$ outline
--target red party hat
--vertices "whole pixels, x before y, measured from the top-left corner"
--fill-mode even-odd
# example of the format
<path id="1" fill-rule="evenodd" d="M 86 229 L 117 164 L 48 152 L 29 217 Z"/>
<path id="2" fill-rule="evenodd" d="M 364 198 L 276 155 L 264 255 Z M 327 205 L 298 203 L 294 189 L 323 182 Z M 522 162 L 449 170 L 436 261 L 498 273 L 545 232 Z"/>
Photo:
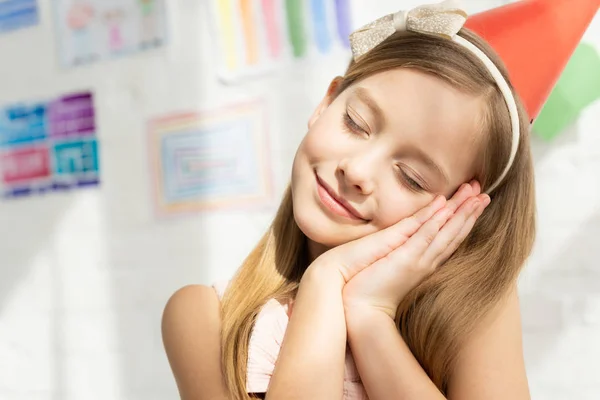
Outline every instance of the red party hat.
<path id="1" fill-rule="evenodd" d="M 491 45 L 500 56 L 508 68 L 511 81 L 523 101 L 531 119 L 536 119 L 566 65 L 600 6 L 600 0 L 523 0 L 470 16 L 465 26 L 474 31 Z"/>

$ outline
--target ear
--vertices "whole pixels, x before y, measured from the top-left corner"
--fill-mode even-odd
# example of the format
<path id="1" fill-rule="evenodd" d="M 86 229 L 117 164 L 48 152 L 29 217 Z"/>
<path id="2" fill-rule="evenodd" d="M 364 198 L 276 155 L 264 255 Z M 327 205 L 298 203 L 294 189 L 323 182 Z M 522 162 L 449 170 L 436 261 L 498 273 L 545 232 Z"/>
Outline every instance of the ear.
<path id="1" fill-rule="evenodd" d="M 312 125 L 316 122 L 324 110 L 332 103 L 335 98 L 338 89 L 343 79 L 341 76 L 338 76 L 333 79 L 329 85 L 327 92 L 325 96 L 321 101 L 311 116 L 308 122 L 308 128 L 310 129 Z"/>

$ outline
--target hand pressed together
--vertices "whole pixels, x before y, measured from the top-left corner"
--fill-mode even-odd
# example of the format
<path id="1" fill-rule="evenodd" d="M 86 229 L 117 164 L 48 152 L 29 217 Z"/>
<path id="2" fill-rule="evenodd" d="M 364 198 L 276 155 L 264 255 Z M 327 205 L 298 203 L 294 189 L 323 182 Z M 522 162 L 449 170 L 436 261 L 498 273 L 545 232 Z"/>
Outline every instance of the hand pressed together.
<path id="1" fill-rule="evenodd" d="M 407 293 L 415 287 L 453 254 L 472 229 L 477 219 L 490 202 L 489 196 L 480 193 L 479 182 L 473 181 L 461 186 L 448 202 L 443 196 L 438 196 L 428 205 L 409 217 L 385 229 L 337 247 L 323 254 L 316 264 L 330 266 L 340 272 L 345 309 L 375 309 L 384 312 L 394 319 L 398 305 Z"/>

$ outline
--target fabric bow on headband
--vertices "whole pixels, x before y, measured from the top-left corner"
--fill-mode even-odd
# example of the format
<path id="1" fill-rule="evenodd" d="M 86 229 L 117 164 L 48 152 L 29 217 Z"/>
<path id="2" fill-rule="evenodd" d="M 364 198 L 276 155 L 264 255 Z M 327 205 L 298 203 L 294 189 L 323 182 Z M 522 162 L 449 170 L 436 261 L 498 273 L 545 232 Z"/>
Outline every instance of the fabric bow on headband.
<path id="1" fill-rule="evenodd" d="M 455 0 L 446 0 L 439 4 L 423 5 L 408 11 L 402 11 L 382 17 L 353 32 L 350 36 L 351 49 L 355 60 L 369 51 L 397 31 L 409 31 L 451 39 L 460 31 L 467 19 L 467 13 L 459 7 Z"/>

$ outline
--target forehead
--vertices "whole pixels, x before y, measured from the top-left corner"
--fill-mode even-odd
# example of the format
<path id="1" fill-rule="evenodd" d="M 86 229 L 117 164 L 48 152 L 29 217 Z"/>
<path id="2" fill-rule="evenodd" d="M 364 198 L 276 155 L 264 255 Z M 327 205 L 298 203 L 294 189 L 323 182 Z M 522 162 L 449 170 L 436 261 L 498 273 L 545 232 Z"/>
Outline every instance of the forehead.
<path id="1" fill-rule="evenodd" d="M 358 96 L 357 89 L 370 97 L 383 112 L 386 122 L 392 125 L 396 125 L 406 133 L 417 131 L 422 136 L 435 136 L 439 139 L 454 137 L 458 139 L 468 139 L 472 141 L 480 130 L 481 122 L 482 103 L 480 99 L 472 95 L 462 92 L 436 76 L 411 68 L 400 68 L 379 73 L 364 79 L 353 87 L 349 88 L 349 96 L 360 100 L 362 96 Z"/>

